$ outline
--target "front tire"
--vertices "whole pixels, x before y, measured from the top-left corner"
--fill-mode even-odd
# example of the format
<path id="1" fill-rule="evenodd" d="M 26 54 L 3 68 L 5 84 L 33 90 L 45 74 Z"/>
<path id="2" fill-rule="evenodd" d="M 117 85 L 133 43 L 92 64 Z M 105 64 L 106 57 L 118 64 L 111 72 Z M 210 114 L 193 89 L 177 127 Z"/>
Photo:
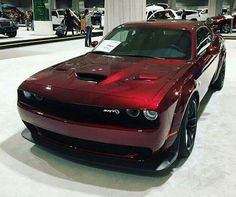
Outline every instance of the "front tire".
<path id="1" fill-rule="evenodd" d="M 15 31 L 13 32 L 7 33 L 7 35 L 9 38 L 16 37 L 17 33 L 17 31 Z"/>
<path id="2" fill-rule="evenodd" d="M 184 115 L 180 128 L 180 137 L 179 152 L 179 156 L 180 158 L 184 158 L 188 157 L 191 153 L 194 145 L 197 126 L 198 103 L 196 97 L 192 97 L 189 102 L 184 114 Z"/>

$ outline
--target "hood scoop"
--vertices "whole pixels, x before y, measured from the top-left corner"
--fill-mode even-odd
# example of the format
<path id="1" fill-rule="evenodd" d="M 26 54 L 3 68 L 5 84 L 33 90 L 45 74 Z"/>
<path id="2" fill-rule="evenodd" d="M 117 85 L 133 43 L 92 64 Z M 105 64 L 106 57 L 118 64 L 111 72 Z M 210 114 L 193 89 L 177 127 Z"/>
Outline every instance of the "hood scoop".
<path id="1" fill-rule="evenodd" d="M 107 78 L 107 76 L 99 74 L 91 73 L 76 73 L 77 77 L 77 79 L 85 81 L 92 83 L 99 83 L 103 81 Z"/>

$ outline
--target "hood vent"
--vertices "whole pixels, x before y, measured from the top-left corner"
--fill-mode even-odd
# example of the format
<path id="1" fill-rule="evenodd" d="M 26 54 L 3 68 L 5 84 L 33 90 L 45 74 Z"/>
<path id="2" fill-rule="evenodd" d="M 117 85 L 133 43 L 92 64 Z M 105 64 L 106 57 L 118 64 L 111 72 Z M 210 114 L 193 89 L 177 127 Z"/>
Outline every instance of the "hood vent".
<path id="1" fill-rule="evenodd" d="M 77 78 L 80 80 L 86 81 L 94 83 L 99 83 L 106 79 L 107 77 L 107 76 L 99 74 L 87 73 L 77 73 Z"/>
<path id="2" fill-rule="evenodd" d="M 141 73 L 137 75 L 132 79 L 135 80 L 140 80 L 149 81 L 156 80 L 160 78 L 158 75 L 154 74 Z"/>

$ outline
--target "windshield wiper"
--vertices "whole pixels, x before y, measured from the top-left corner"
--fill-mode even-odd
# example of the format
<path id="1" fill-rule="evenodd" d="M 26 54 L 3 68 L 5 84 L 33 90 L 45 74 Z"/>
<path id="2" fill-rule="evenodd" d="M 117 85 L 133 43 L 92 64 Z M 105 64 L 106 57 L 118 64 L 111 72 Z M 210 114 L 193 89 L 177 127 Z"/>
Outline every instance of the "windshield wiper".
<path id="1" fill-rule="evenodd" d="M 103 51 L 92 51 L 89 53 L 101 54 L 108 55 L 112 55 L 110 53 Z"/>

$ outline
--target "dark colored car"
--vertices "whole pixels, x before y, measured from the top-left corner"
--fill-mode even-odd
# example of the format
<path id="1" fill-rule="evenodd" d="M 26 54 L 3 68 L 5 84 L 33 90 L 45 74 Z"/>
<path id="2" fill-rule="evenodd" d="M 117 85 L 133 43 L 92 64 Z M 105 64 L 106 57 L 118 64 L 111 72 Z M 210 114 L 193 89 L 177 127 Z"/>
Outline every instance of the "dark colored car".
<path id="1" fill-rule="evenodd" d="M 26 138 L 37 143 L 60 151 L 77 159 L 120 168 L 137 169 L 141 171 L 158 171 L 168 168 L 178 157 L 188 157 L 193 149 L 197 125 L 198 111 L 201 100 L 207 92 L 209 87 L 219 90 L 223 87 L 225 72 L 225 65 L 226 51 L 223 38 L 215 34 L 204 24 L 192 21 L 161 20 L 157 22 L 127 23 L 116 28 L 100 42 L 94 50 L 84 55 L 50 67 L 30 77 L 18 87 L 18 108 L 20 116 L 27 128 L 22 134 Z"/>
<path id="2" fill-rule="evenodd" d="M 17 27 L 13 21 L 9 19 L 5 18 L 0 18 L 0 34 L 7 35 L 9 37 L 15 37 L 17 34 Z"/>
<path id="3" fill-rule="evenodd" d="M 235 12 L 232 16 L 230 15 L 223 15 L 212 17 L 210 19 L 211 21 L 211 25 L 213 25 L 213 29 L 217 31 L 218 30 L 222 33 L 229 33 L 231 31 L 231 22 L 233 19 L 233 26 L 232 28 L 235 29 L 236 29 L 236 14 Z"/>
<path id="4" fill-rule="evenodd" d="M 100 12 L 95 12 L 95 14 L 94 12 L 92 16 L 91 14 L 91 20 L 93 25 L 101 25 L 101 21 L 102 13 Z"/>

